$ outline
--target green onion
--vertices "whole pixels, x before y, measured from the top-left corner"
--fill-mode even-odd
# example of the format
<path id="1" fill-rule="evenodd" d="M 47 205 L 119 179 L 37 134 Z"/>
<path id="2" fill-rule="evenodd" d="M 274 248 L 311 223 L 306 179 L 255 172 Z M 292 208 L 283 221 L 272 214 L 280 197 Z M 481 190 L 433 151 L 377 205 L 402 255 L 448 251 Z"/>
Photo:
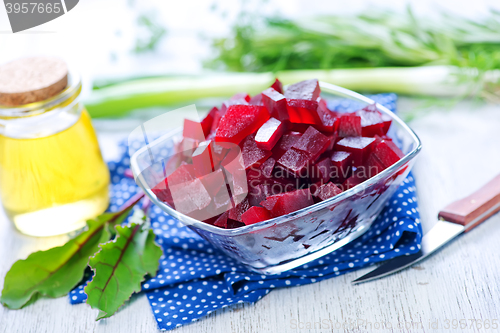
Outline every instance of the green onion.
<path id="1" fill-rule="evenodd" d="M 94 117 L 112 117 L 123 116 L 132 110 L 160 106 L 172 106 L 195 101 L 206 98 L 219 97 L 228 97 L 238 92 L 258 93 L 270 86 L 277 76 L 285 85 L 308 79 L 314 78 L 360 92 L 376 93 L 381 92 L 392 92 L 409 95 L 447 97 L 459 97 L 474 93 L 480 90 L 490 98 L 498 97 L 500 70 L 489 71 L 485 73 L 479 73 L 475 68 L 467 69 L 450 66 L 420 66 L 422 67 L 369 68 L 322 70 L 298 70 L 282 71 L 274 73 L 241 73 L 209 74 L 201 76 L 175 77 L 164 77 L 140 79 L 116 84 L 94 90 L 90 97 L 84 102 L 90 114 Z"/>

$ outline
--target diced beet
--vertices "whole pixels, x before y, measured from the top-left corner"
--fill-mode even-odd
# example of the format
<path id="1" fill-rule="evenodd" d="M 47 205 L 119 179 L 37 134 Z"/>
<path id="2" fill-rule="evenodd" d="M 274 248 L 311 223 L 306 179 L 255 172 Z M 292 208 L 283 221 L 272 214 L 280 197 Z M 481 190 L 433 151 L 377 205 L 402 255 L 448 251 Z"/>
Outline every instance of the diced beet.
<path id="1" fill-rule="evenodd" d="M 237 221 L 230 219 L 228 219 L 227 222 L 227 229 L 232 229 L 242 227 L 246 225 L 243 222 Z"/>
<path id="2" fill-rule="evenodd" d="M 244 163 L 245 169 L 249 169 L 251 167 L 255 165 L 259 165 L 272 155 L 272 152 L 268 150 L 264 150 L 258 147 L 255 139 L 255 135 L 250 135 L 242 142 L 242 155 Z"/>
<path id="3" fill-rule="evenodd" d="M 199 145 L 199 141 L 194 139 L 188 138 L 187 137 L 182 139 L 182 140 L 179 144 L 178 149 L 182 156 L 187 157 L 191 157 L 193 153 L 198 146 Z"/>
<path id="4" fill-rule="evenodd" d="M 267 178 L 271 178 L 275 164 L 276 162 L 274 158 L 270 157 L 269 157 L 259 168 L 263 176 Z"/>
<path id="5" fill-rule="evenodd" d="M 271 185 L 267 184 L 262 184 L 254 185 L 252 184 L 252 180 L 249 180 L 249 192 L 248 196 L 249 204 L 252 206 L 260 206 L 260 203 L 266 199 L 272 193 L 271 190 Z"/>
<path id="6" fill-rule="evenodd" d="M 387 140 L 382 140 L 375 148 L 373 152 L 368 159 L 366 163 L 366 167 L 372 172 L 367 176 L 371 177 L 392 165 L 397 162 L 403 157 L 404 157 L 404 153 L 391 141 Z"/>
<path id="7" fill-rule="evenodd" d="M 322 185 L 318 188 L 316 190 L 313 195 L 317 197 L 323 201 L 342 193 L 342 190 L 336 186 L 336 185 L 331 182 Z"/>
<path id="8" fill-rule="evenodd" d="M 304 152 L 311 156 L 311 160 L 315 160 L 320 155 L 327 149 L 331 141 L 323 134 L 314 128 L 315 127 L 310 126 L 304 133 L 300 138 L 292 147 L 296 149 Z"/>
<path id="9" fill-rule="evenodd" d="M 382 118 L 382 114 L 378 111 L 374 105 L 369 106 L 364 108 L 360 110 L 356 111 L 356 115 L 361 116 L 362 135 L 366 137 L 372 137 L 376 135 L 381 135 L 385 134 L 385 126 L 384 121 Z"/>
<path id="10" fill-rule="evenodd" d="M 214 115 L 214 119 L 213 120 L 212 125 L 209 136 L 207 136 L 207 139 L 213 139 L 210 137 L 215 137 L 220 121 L 220 120 L 222 117 L 222 113 L 219 109 Z"/>
<path id="11" fill-rule="evenodd" d="M 247 93 L 241 92 L 242 93 L 237 93 L 230 98 L 231 101 L 235 101 L 244 100 L 247 102 L 249 102 L 251 98 Z"/>
<path id="12" fill-rule="evenodd" d="M 189 215 L 194 212 L 205 208 L 211 203 L 211 199 L 210 195 L 205 188 L 200 180 L 196 178 L 196 179 L 180 184 L 173 185 L 169 184 L 169 188 L 171 192 L 174 204 L 174 206 L 177 211 L 186 215 Z"/>
<path id="13" fill-rule="evenodd" d="M 286 99 L 287 106 L 287 110 L 289 117 L 290 122 L 295 123 L 317 125 L 321 125 L 321 121 L 317 112 L 318 104 L 317 100 L 295 99 L 290 99 Z"/>
<path id="14" fill-rule="evenodd" d="M 307 80 L 296 83 L 292 85 L 288 86 L 285 92 L 285 97 L 288 99 L 296 99 L 316 101 L 320 94 L 320 89 L 319 84 L 317 79 L 310 79 L 312 80 Z"/>
<path id="15" fill-rule="evenodd" d="M 318 129 L 324 132 L 333 133 L 336 129 L 336 124 L 337 117 L 335 113 L 331 111 L 327 108 L 326 101 L 320 97 L 318 97 L 317 102 L 318 100 L 318 105 L 317 112 L 321 122 L 322 123 L 318 125 Z"/>
<path id="16" fill-rule="evenodd" d="M 238 221 L 243 222 L 241 218 L 244 212 L 245 213 L 250 207 L 250 203 L 249 205 L 248 199 L 244 199 L 244 200 L 233 208 L 228 211 L 229 213 L 228 218 Z"/>
<path id="17" fill-rule="evenodd" d="M 294 123 L 288 122 L 287 127 L 290 131 L 296 132 L 302 134 L 309 128 L 310 124 L 300 123 Z"/>
<path id="18" fill-rule="evenodd" d="M 306 189 L 296 190 L 294 191 L 276 195 L 278 199 L 270 211 L 272 216 L 275 217 L 285 215 L 309 206 L 314 204 L 311 193 L 307 187 Z"/>
<path id="19" fill-rule="evenodd" d="M 217 169 L 218 167 L 225 158 L 229 150 L 231 150 L 226 147 L 223 147 L 212 141 L 211 145 L 212 151 L 212 156 L 214 165 L 214 169 Z M 238 150 L 239 152 L 239 147 Z"/>
<path id="20" fill-rule="evenodd" d="M 287 151 L 298 141 L 302 134 L 297 132 L 289 132 L 285 134 L 284 134 L 280 140 L 278 142 L 273 149 L 273 158 L 278 159 Z"/>
<path id="21" fill-rule="evenodd" d="M 192 159 L 196 175 L 199 177 L 206 175 L 214 171 L 215 169 L 212 154 L 211 141 L 205 141 L 200 143 L 197 149 L 193 152 Z"/>
<path id="22" fill-rule="evenodd" d="M 328 157 L 321 160 L 313 166 L 313 173 L 310 178 L 314 181 L 319 181 L 325 183 L 327 183 L 331 177 L 332 169 L 332 164 L 330 158 L 328 158 Z"/>
<path id="23" fill-rule="evenodd" d="M 250 207 L 247 211 L 242 214 L 241 217 L 242 222 L 246 225 L 248 225 L 256 223 L 267 220 L 271 218 L 271 216 L 268 210 L 264 208 L 255 206 L 254 207 Z"/>
<path id="24" fill-rule="evenodd" d="M 206 175 L 199 178 L 203 184 L 208 193 L 213 197 L 223 188 L 225 189 L 226 185 L 226 184 L 222 169 L 219 169 L 214 172 L 207 174 Z"/>
<path id="25" fill-rule="evenodd" d="M 208 137 L 211 131 L 215 115 L 219 112 L 217 111 L 219 111 L 217 107 L 213 107 L 209 112 L 205 118 L 201 121 L 201 124 L 205 137 Z"/>
<path id="26" fill-rule="evenodd" d="M 203 128 L 201 123 L 193 121 L 188 119 L 184 119 L 183 136 L 185 138 L 189 138 L 200 141 L 204 141 L 205 140 L 205 136 Z"/>
<path id="27" fill-rule="evenodd" d="M 196 177 L 194 167 L 193 165 L 182 162 L 180 166 L 171 174 L 165 179 L 165 180 L 168 185 L 169 186 L 176 185 L 191 181 L 195 179 Z"/>
<path id="28" fill-rule="evenodd" d="M 392 122 L 391 118 L 387 115 L 379 111 L 375 104 L 371 104 L 363 108 L 362 111 L 370 112 L 374 112 L 379 114 L 383 125 L 382 126 L 382 134 L 379 135 L 386 135 L 388 131 Z"/>
<path id="29" fill-rule="evenodd" d="M 369 178 L 374 176 L 386 169 L 386 168 L 378 158 L 373 154 L 371 154 L 368 158 L 365 164 L 365 168 L 367 169 L 368 176 Z"/>
<path id="30" fill-rule="evenodd" d="M 338 136 L 343 137 L 362 136 L 361 117 L 354 114 L 344 114 L 339 117 L 338 122 Z"/>
<path id="31" fill-rule="evenodd" d="M 223 117 L 227 111 L 227 110 L 230 106 L 237 105 L 250 105 L 246 99 L 244 98 L 239 98 L 235 99 L 231 98 L 231 99 L 226 101 L 222 103 L 221 107 L 220 112 Z"/>
<path id="32" fill-rule="evenodd" d="M 227 212 L 223 212 L 219 217 L 214 223 L 215 226 L 223 228 L 227 228 L 227 222 L 229 213 Z"/>
<path id="33" fill-rule="evenodd" d="M 290 177 L 289 171 L 285 170 L 280 166 L 275 167 L 275 172 L 271 180 L 271 190 L 270 194 L 274 195 L 283 193 L 293 191 L 299 186 L 299 179 L 295 177 Z"/>
<path id="34" fill-rule="evenodd" d="M 346 180 L 342 185 L 343 192 L 350 189 L 357 185 L 361 184 L 362 182 L 366 180 L 365 174 L 363 169 L 359 169 L 355 171 L 353 175 Z"/>
<path id="35" fill-rule="evenodd" d="M 159 200 L 170 205 L 171 206 L 175 208 L 173 200 L 170 189 L 167 186 L 165 181 L 163 181 L 159 183 L 154 187 L 151 190 L 156 196 Z"/>
<path id="36" fill-rule="evenodd" d="M 264 106 L 264 104 L 262 100 L 262 93 L 259 93 L 251 98 L 249 102 L 250 105 Z"/>
<path id="37" fill-rule="evenodd" d="M 271 86 L 271 88 L 275 89 L 277 91 L 282 94 L 283 94 L 283 87 L 281 82 L 277 79 L 276 79 L 274 83 Z"/>
<path id="38" fill-rule="evenodd" d="M 267 150 L 271 150 L 282 136 L 285 129 L 284 124 L 280 121 L 274 118 L 270 118 L 267 122 L 262 125 L 256 134 L 255 140 L 259 148 Z"/>
<path id="39" fill-rule="evenodd" d="M 362 165 L 366 161 L 374 146 L 375 142 L 375 138 L 357 137 L 346 137 L 336 143 L 336 149 L 343 151 L 350 152 L 353 154 L 354 166 L 358 167 Z"/>
<path id="40" fill-rule="evenodd" d="M 327 135 L 327 136 L 330 141 L 326 151 L 328 152 L 332 150 L 335 145 L 336 142 L 338 137 L 336 133 L 334 133 Z"/>
<path id="41" fill-rule="evenodd" d="M 303 151 L 296 149 L 292 147 L 276 162 L 283 167 L 293 175 L 299 175 L 302 171 L 307 169 L 309 165 L 311 160 L 311 156 L 307 153 Z"/>
<path id="42" fill-rule="evenodd" d="M 276 118 L 280 120 L 280 121 L 284 121 L 289 119 L 287 108 L 287 104 L 285 96 L 280 93 L 273 88 L 269 88 L 262 92 L 262 101 L 266 107 L 271 116 Z"/>
<path id="43" fill-rule="evenodd" d="M 337 151 L 332 154 L 331 158 L 332 166 L 331 173 L 332 177 L 336 183 L 343 183 L 345 179 L 349 178 L 351 174 L 352 169 L 354 160 L 353 159 L 353 153 L 341 151 Z"/>
<path id="44" fill-rule="evenodd" d="M 405 155 L 392 141 L 384 140 L 378 145 L 373 153 L 386 167 L 388 167 L 395 163 L 405 156 Z"/>
<path id="45" fill-rule="evenodd" d="M 258 130 L 270 117 L 265 107 L 249 105 L 233 105 L 228 108 L 225 115 L 220 120 L 215 139 L 216 142 L 224 143 L 226 142 L 238 144 L 246 137 Z"/>
<path id="46" fill-rule="evenodd" d="M 233 200 L 236 204 L 240 203 L 246 196 L 248 192 L 248 186 L 246 174 L 242 154 L 238 146 L 236 146 L 230 150 L 221 164 L 223 168 L 225 177 L 230 189 Z"/>
<path id="47" fill-rule="evenodd" d="M 220 213 L 224 212 L 228 210 L 232 207 L 232 204 L 230 196 L 226 185 L 225 185 L 220 188 L 220 190 L 213 197 L 213 201 L 214 209 L 216 213 Z"/>
<path id="48" fill-rule="evenodd" d="M 259 204 L 266 209 L 271 212 L 278 201 L 279 197 L 274 195 L 266 198 L 267 199 L 263 201 Z"/>

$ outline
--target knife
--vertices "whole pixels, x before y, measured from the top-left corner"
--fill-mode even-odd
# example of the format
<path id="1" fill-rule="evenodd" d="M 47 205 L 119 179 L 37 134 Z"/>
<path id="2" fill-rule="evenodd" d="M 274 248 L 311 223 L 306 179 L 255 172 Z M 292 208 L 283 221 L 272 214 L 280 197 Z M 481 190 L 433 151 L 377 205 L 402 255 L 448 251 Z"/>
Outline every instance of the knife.
<path id="1" fill-rule="evenodd" d="M 386 262 L 377 268 L 353 281 L 351 283 L 356 284 L 369 281 L 389 275 L 408 267 L 424 259 L 461 234 L 469 231 L 496 213 L 500 210 L 500 174 L 481 188 L 472 194 L 464 198 L 451 203 L 439 212 L 437 224 L 428 232 L 422 238 L 420 251 L 414 254 L 397 257 Z"/>

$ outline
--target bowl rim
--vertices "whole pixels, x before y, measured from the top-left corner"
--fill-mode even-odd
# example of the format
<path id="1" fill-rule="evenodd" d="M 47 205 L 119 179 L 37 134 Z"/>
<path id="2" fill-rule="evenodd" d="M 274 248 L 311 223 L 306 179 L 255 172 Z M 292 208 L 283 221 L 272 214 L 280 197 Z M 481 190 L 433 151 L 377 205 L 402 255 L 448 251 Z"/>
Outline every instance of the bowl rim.
<path id="1" fill-rule="evenodd" d="M 130 161 L 133 174 L 136 182 L 151 200 L 155 204 L 168 214 L 186 225 L 195 227 L 211 233 L 228 236 L 236 236 L 253 232 L 286 222 L 286 221 L 304 216 L 312 210 L 319 210 L 352 196 L 362 191 L 367 187 L 376 183 L 381 179 L 393 173 L 398 169 L 416 157 L 423 147 L 420 139 L 414 131 L 400 118 L 394 113 L 382 105 L 363 95 L 342 87 L 328 83 L 320 81 L 319 84 L 323 92 L 369 104 L 375 104 L 380 111 L 391 117 L 391 121 L 396 121 L 400 126 L 408 132 L 416 145 L 410 152 L 397 162 L 378 174 L 359 184 L 350 189 L 343 192 L 336 196 L 301 209 L 288 214 L 246 226 L 232 229 L 223 229 L 195 219 L 179 212 L 157 199 L 156 195 L 148 188 L 142 176 L 137 162 L 138 158 L 146 149 L 150 148 L 179 133 L 181 129 L 172 130 L 136 151 L 131 157 Z"/>

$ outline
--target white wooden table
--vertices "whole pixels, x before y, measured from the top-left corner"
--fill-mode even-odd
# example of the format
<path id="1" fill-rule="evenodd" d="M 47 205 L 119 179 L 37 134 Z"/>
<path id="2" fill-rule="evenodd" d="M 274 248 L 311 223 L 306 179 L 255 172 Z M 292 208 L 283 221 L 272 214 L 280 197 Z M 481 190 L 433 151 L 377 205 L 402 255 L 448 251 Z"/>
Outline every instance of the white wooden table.
<path id="1" fill-rule="evenodd" d="M 204 319 L 176 330 L 178 332 L 322 332 L 464 332 L 494 332 L 499 330 L 478 328 L 477 320 L 500 323 L 500 213 L 468 234 L 464 235 L 428 259 L 409 269 L 383 279 L 355 286 L 349 282 L 370 269 L 365 269 L 311 285 L 275 290 L 254 305 L 242 305 L 214 312 Z M 410 124 L 422 139 L 424 148 L 414 169 L 419 197 L 424 232 L 435 223 L 438 211 L 448 203 L 468 194 L 500 172 L 500 107 L 463 102 L 448 110 L 438 110 L 415 120 Z M 157 327 L 146 297 L 140 295 L 135 297 L 114 316 L 95 323 L 96 312 L 85 304 L 71 306 L 66 297 L 55 299 L 43 299 L 21 310 L 13 311 L 0 307 L 0 332 L 156 332 Z M 34 251 L 61 244 L 65 237 L 37 239 L 24 236 L 15 231 L 2 214 L 0 218 L 0 287 L 7 271 L 14 262 Z M 112 156 L 111 142 L 120 135 L 106 130 L 117 126 L 107 122 L 98 122 L 98 127 L 105 155 Z M 403 111 L 413 107 L 416 102 L 410 99 L 401 99 L 399 108 Z M 461 329 L 459 321 L 464 319 L 468 329 Z M 459 324 L 458 329 L 453 329 L 454 322 Z"/>

